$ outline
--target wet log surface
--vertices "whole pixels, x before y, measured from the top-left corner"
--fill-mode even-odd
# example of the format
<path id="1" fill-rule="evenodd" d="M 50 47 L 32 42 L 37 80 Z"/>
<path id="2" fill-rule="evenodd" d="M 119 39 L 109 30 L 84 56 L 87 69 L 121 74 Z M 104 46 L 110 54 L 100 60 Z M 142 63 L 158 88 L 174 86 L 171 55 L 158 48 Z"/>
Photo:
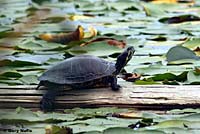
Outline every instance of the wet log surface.
<path id="1" fill-rule="evenodd" d="M 126 82 L 121 84 L 122 85 L 122 89 L 118 91 L 113 91 L 109 88 L 86 89 L 78 90 L 73 90 L 67 89 L 62 92 L 62 95 L 57 97 L 56 101 L 56 105 L 58 109 L 72 108 L 77 107 L 109 107 L 114 106 L 116 107 L 135 108 L 143 110 L 165 110 L 177 108 L 200 108 L 200 85 L 192 86 L 180 86 L 158 85 L 150 85 L 146 86 L 142 85 L 135 85 Z M 13 109 L 19 106 L 35 109 L 39 109 L 39 103 L 42 96 L 46 89 L 36 90 L 34 85 L 25 85 L 21 86 L 0 86 L 0 109 Z"/>

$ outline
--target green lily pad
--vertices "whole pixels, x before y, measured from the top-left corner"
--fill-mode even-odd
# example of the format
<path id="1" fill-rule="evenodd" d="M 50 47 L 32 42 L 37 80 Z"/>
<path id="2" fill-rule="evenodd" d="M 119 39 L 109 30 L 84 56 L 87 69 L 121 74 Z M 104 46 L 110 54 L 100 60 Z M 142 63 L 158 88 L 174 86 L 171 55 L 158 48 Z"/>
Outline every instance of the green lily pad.
<path id="1" fill-rule="evenodd" d="M 193 83 L 200 83 L 200 75 L 199 74 L 195 74 L 195 72 L 193 71 L 189 71 L 187 75 L 187 78 L 188 82 L 192 84 Z"/>
<path id="2" fill-rule="evenodd" d="M 12 86 L 19 85 L 23 85 L 23 83 L 19 80 L 13 79 L 9 80 L 11 79 L 6 80 L 8 79 L 0 79 L 0 83 L 2 83 L 8 85 L 14 85 Z"/>
<path id="3" fill-rule="evenodd" d="M 140 5 L 138 4 L 135 2 L 136 3 L 129 1 L 119 1 L 117 2 L 111 2 L 107 3 L 107 5 L 110 9 L 111 8 L 115 9 L 119 11 L 130 10 L 138 10 L 142 7 L 138 6 Z"/>
<path id="4" fill-rule="evenodd" d="M 139 85 L 156 85 L 161 84 L 161 83 L 153 81 L 152 79 L 146 79 L 142 80 L 136 80 L 134 83 L 134 84 Z"/>
<path id="5" fill-rule="evenodd" d="M 200 109 L 186 108 L 184 109 L 175 109 L 168 111 L 167 112 L 167 113 L 174 114 L 178 114 L 191 113 L 200 113 Z"/>
<path id="6" fill-rule="evenodd" d="M 166 134 L 164 132 L 156 130 L 139 130 L 135 131 L 129 128 L 117 127 L 113 127 L 115 128 L 110 128 L 105 130 L 103 133 L 104 134 L 123 134 L 121 133 L 126 134 L 134 134 L 132 133 L 137 134 Z"/>
<path id="7" fill-rule="evenodd" d="M 166 80 L 171 81 L 175 80 L 180 81 L 186 81 L 187 80 L 187 76 L 188 72 L 187 71 L 182 73 L 178 75 L 177 75 L 170 73 L 158 74 L 154 75 L 151 79 L 153 79 L 155 81 L 162 81 Z"/>
<path id="8" fill-rule="evenodd" d="M 0 75 L 0 79 L 3 78 L 10 78 L 8 77 L 14 78 L 18 78 L 22 77 L 22 74 L 19 73 L 15 71 L 10 72 L 12 71 L 7 71 L 9 72 L 5 72 L 1 74 Z"/>
<path id="9" fill-rule="evenodd" d="M 55 54 L 41 55 L 37 54 L 39 55 L 25 54 L 19 54 L 15 56 L 9 56 L 1 57 L 1 61 L 0 61 L 2 65 L 7 66 L 14 66 L 18 67 L 23 66 L 29 66 L 40 65 L 44 63 L 50 59 L 52 58 L 57 59 L 63 59 L 63 56 L 59 54 Z"/>
<path id="10" fill-rule="evenodd" d="M 160 19 L 159 22 L 171 24 L 176 23 L 180 23 L 190 21 L 200 21 L 200 17 L 193 15 L 182 15 L 180 16 L 176 16 L 168 18 L 168 17 Z"/>
<path id="11" fill-rule="evenodd" d="M 129 128 L 117 127 L 115 128 L 111 128 L 107 129 L 102 133 L 105 134 L 123 134 L 121 133 L 126 134 L 132 134 L 135 132 Z"/>
<path id="12" fill-rule="evenodd" d="M 28 75 L 21 77 L 19 80 L 23 82 L 25 86 L 26 85 L 37 84 L 39 83 L 38 78 L 36 75 Z"/>
<path id="13" fill-rule="evenodd" d="M 182 46 L 186 47 L 193 50 L 197 48 L 199 45 L 200 47 L 200 38 L 194 38 L 190 39 L 183 43 Z"/>
<path id="14" fill-rule="evenodd" d="M 166 15 L 166 13 L 164 9 L 162 8 L 161 7 L 161 6 L 156 4 L 150 3 L 144 3 L 142 4 L 144 8 L 144 10 L 147 16 L 159 16 Z"/>
<path id="15" fill-rule="evenodd" d="M 114 53 L 121 53 L 123 50 L 114 46 L 111 46 L 107 44 L 107 43 L 103 41 L 104 42 L 98 42 L 92 43 L 86 46 L 82 47 L 74 47 L 68 50 L 67 52 L 68 52 L 73 55 L 76 55 L 85 54 L 99 56 L 106 56 L 110 55 Z"/>
<path id="16" fill-rule="evenodd" d="M 133 72 L 140 73 L 138 74 L 150 75 L 161 74 L 168 73 L 172 73 L 176 75 L 182 74 L 180 73 L 187 71 L 185 72 L 193 70 L 193 66 L 177 66 L 173 65 L 169 66 L 164 66 L 159 64 L 155 65 L 157 64 L 153 65 L 149 65 L 145 67 L 139 67 L 133 70 Z"/>
<path id="17" fill-rule="evenodd" d="M 168 51 L 166 55 L 168 63 L 169 62 L 185 59 L 192 59 L 196 60 L 200 59 L 193 51 L 185 47 L 181 46 L 177 46 L 173 47 Z"/>
<path id="18" fill-rule="evenodd" d="M 107 107 L 109 108 L 96 108 L 94 109 L 90 108 L 80 109 L 82 108 L 67 109 L 64 111 L 67 113 L 72 113 L 79 116 L 88 117 L 102 116 L 106 116 L 106 114 L 117 113 L 123 112 L 127 112 L 129 110 L 127 109 L 120 109 L 113 107 L 114 108 L 110 107 L 112 108 Z"/>
<path id="19" fill-rule="evenodd" d="M 38 50 L 42 51 L 46 50 L 50 50 L 62 47 L 66 47 L 64 45 L 56 43 L 52 43 L 41 40 L 36 41 L 34 40 L 27 40 L 22 42 L 18 45 L 16 46 L 20 49 L 25 49 L 35 51 L 40 51 Z"/>
<path id="20" fill-rule="evenodd" d="M 13 29 L 12 28 L 7 26 L 0 26 L 0 34 L 1 34 L 1 32 L 9 31 Z M 1 20 L 0 22 L 1 24 Z M 1 35 L 0 35 L 0 36 L 1 36 Z"/>
<path id="21" fill-rule="evenodd" d="M 18 107 L 16 110 L 16 111 L 9 112 L 5 111 L 0 111 L 1 115 L 3 115 L 4 116 L 0 116 L 0 121 L 3 122 L 11 122 L 9 123 L 18 122 L 33 122 L 31 123 L 38 122 L 55 122 L 60 120 L 65 121 L 71 121 L 76 119 L 77 117 L 75 115 L 69 114 L 52 113 L 47 113 L 45 114 L 41 112 L 32 112 L 31 110 Z"/>

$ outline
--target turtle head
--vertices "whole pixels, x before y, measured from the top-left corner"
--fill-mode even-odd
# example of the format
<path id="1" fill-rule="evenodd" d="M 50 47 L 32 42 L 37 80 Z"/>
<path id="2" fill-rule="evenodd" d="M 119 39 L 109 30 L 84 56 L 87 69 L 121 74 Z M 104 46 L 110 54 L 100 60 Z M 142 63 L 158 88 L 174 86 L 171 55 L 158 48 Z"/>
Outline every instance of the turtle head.
<path id="1" fill-rule="evenodd" d="M 113 73 L 116 75 L 120 73 L 121 71 L 131 59 L 135 51 L 134 47 L 131 46 L 129 47 L 117 57 L 117 61 L 115 65 L 116 71 Z"/>

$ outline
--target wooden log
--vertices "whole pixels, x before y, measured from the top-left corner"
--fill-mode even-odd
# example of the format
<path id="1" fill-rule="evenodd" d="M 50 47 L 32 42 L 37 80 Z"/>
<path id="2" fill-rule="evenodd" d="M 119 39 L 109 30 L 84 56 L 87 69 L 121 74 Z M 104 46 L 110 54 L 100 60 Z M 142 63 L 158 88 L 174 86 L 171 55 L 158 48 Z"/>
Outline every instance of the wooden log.
<path id="1" fill-rule="evenodd" d="M 140 86 L 136 85 L 132 85 L 131 83 L 125 82 L 120 84 L 124 87 L 118 91 L 113 91 L 109 88 L 86 89 L 80 90 L 69 90 L 69 88 L 63 91 L 62 90 L 62 95 L 57 97 L 56 101 L 56 105 L 58 109 L 72 108 L 77 107 L 102 107 L 111 106 L 131 108 L 143 109 L 156 110 L 164 110 L 178 108 L 200 108 L 200 85 L 192 86 L 180 86 L 158 85 L 150 85 L 146 86 L 144 85 Z M 35 90 L 36 86 L 24 85 L 26 86 L 0 86 L 0 109 L 11 108 L 15 108 L 19 106 L 36 109 L 39 108 L 39 103 L 42 96 L 46 90 Z"/>

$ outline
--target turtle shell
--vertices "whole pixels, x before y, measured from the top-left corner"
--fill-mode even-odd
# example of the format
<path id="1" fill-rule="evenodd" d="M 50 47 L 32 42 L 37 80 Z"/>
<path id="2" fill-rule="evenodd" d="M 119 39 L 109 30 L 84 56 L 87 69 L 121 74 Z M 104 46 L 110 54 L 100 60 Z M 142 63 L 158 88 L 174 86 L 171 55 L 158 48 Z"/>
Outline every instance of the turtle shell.
<path id="1" fill-rule="evenodd" d="M 52 67 L 45 72 L 39 77 L 39 81 L 47 81 L 52 82 L 58 84 L 71 84 L 82 83 L 90 81 L 112 75 L 112 74 L 115 70 L 115 64 L 111 62 L 109 62 L 97 57 L 88 55 L 81 55 L 83 56 L 78 56 L 67 59 Z"/>

